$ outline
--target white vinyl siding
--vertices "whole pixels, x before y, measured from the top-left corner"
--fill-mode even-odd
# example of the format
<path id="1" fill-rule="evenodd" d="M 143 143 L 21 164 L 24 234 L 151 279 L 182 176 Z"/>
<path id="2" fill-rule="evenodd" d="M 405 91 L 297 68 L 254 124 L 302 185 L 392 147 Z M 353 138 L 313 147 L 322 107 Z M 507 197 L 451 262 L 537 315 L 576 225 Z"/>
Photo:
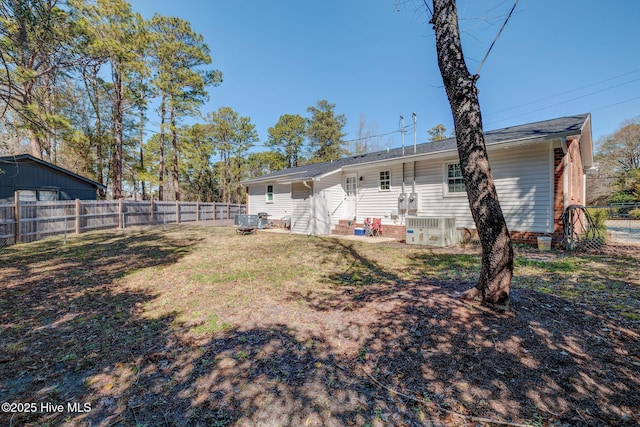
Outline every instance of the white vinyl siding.
<path id="1" fill-rule="evenodd" d="M 422 161 L 418 162 L 416 170 L 417 176 L 419 199 L 419 206 L 418 215 L 424 216 L 447 217 L 452 217 L 456 218 L 456 226 L 460 228 L 473 228 L 474 224 L 469 207 L 468 201 L 466 197 L 447 197 L 445 187 L 446 181 L 443 177 L 443 170 L 446 171 L 446 164 L 457 162 L 457 158 L 455 159 L 432 161 Z"/>
<path id="2" fill-rule="evenodd" d="M 491 165 L 498 196 L 510 230 L 517 231 L 548 232 L 552 230 L 553 216 L 553 176 L 552 165 L 553 161 L 551 145 L 549 142 L 489 151 Z M 465 191 L 458 197 L 447 197 L 443 188 L 446 182 L 443 176 L 447 164 L 457 163 L 459 159 L 453 157 L 442 159 L 421 160 L 416 162 L 415 180 L 415 189 L 419 196 L 418 216 L 455 217 L 458 228 L 475 228 Z M 378 190 L 380 166 L 362 167 L 357 173 L 364 178 L 359 183 L 357 220 L 361 221 L 368 217 L 379 217 L 387 224 L 399 224 L 404 223 L 402 216 L 395 221 L 391 220 L 391 212 L 397 209 L 398 196 L 401 192 L 402 184 L 402 162 L 387 166 L 391 173 L 391 184 L 393 191 L 383 192 Z M 405 193 L 411 193 L 413 184 L 413 162 L 405 162 Z"/>
<path id="3" fill-rule="evenodd" d="M 342 219 L 342 205 L 344 198 L 342 186 L 342 173 L 338 171 L 336 173 L 323 177 L 318 181 L 314 183 L 317 195 L 322 195 L 321 198 L 324 199 L 327 207 L 326 211 L 318 213 L 318 215 L 327 215 L 326 219 L 322 218 L 318 220 L 321 222 L 327 220 L 331 223 L 329 227 L 337 225 L 340 219 Z M 321 203 L 319 199 L 316 204 Z"/>
<path id="4" fill-rule="evenodd" d="M 292 232 L 303 234 L 325 234 L 331 225 L 336 225 L 343 218 L 344 188 L 344 176 L 357 173 L 357 221 L 362 222 L 366 218 L 382 218 L 383 224 L 404 224 L 404 217 L 400 216 L 395 220 L 391 217 L 392 211 L 397 211 L 398 197 L 403 187 L 403 162 L 385 162 L 380 164 L 364 165 L 317 178 L 315 182 L 307 181 L 316 191 L 311 191 L 301 183 L 287 184 L 274 184 L 273 205 L 265 202 L 265 184 L 249 185 L 249 213 L 268 212 L 273 220 L 292 214 Z M 489 156 L 497 192 L 509 229 L 513 231 L 550 232 L 553 228 L 553 157 L 552 144 L 548 141 L 503 149 L 489 149 Z M 458 197 L 446 196 L 443 188 L 446 184 L 446 165 L 460 162 L 454 154 L 426 160 L 408 161 L 404 164 L 404 188 L 407 195 L 413 191 L 415 175 L 415 190 L 419 197 L 418 216 L 454 217 L 458 228 L 475 228 L 465 193 Z M 380 191 L 380 171 L 389 171 L 390 191 Z"/>
<path id="5" fill-rule="evenodd" d="M 400 194 L 402 186 L 402 163 L 385 165 L 384 170 L 390 171 L 390 186 L 393 191 L 380 191 L 379 187 L 379 183 L 381 167 L 378 165 L 360 169 L 357 174 L 363 179 L 358 181 L 359 187 L 357 201 L 357 220 L 362 221 L 367 218 L 381 218 L 385 221 L 389 221 L 392 210 L 397 210 L 398 195 Z M 407 192 L 410 192 L 412 177 L 410 166 L 406 166 L 405 175 L 406 173 Z"/>
<path id="6" fill-rule="evenodd" d="M 521 147 L 490 151 L 489 156 L 497 194 L 509 229 L 513 231 L 552 232 L 553 215 L 552 196 L 553 189 L 552 172 L 553 157 L 550 144 L 537 144 Z M 441 174 L 442 166 L 424 161 L 418 163 L 417 173 L 419 177 L 420 209 L 418 215 L 446 217 L 455 217 L 457 227 L 475 228 L 466 197 L 443 197 L 441 177 L 434 179 L 434 173 Z"/>
<path id="7" fill-rule="evenodd" d="M 527 147 L 505 150 L 499 150 L 490 154 L 490 159 L 500 204 L 510 230 L 518 231 L 553 232 L 553 151 L 550 144 L 535 144 Z"/>
<path id="8" fill-rule="evenodd" d="M 292 210 L 291 219 L 291 232 L 294 234 L 312 234 L 311 223 L 311 216 L 312 212 L 311 205 L 311 189 L 307 188 L 303 183 L 292 183 L 291 186 Z"/>
<path id="9" fill-rule="evenodd" d="M 248 187 L 248 214 L 256 214 L 260 212 L 267 212 L 272 220 L 278 220 L 286 216 L 291 214 L 291 201 L 290 184 L 277 184 L 273 183 L 273 201 L 267 204 L 267 197 L 265 196 L 266 184 L 253 184 Z"/>

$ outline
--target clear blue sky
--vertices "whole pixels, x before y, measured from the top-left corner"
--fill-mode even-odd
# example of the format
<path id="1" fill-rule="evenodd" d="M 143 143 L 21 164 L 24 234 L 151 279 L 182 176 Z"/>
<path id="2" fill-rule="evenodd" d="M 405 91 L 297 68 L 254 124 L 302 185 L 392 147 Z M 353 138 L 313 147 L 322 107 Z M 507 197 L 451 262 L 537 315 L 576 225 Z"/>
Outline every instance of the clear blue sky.
<path id="1" fill-rule="evenodd" d="M 194 30 L 203 35 L 211 51 L 213 67 L 223 72 L 224 83 L 210 91 L 211 99 L 201 110 L 205 114 L 227 105 L 243 116 L 249 116 L 259 132 L 262 144 L 266 139 L 268 127 L 273 126 L 282 114 L 299 114 L 308 118 L 307 108 L 323 98 L 336 105 L 336 112 L 347 116 L 346 139 L 355 139 L 361 116 L 381 134 L 397 131 L 401 114 L 410 125 L 412 112 L 417 113 L 419 143 L 428 139 L 427 130 L 441 122 L 450 132 L 453 128 L 450 110 L 437 65 L 434 36 L 422 0 L 321 0 L 317 1 L 271 0 L 132 0 L 133 9 L 150 19 L 154 12 L 190 21 Z M 520 0 L 514 14 L 498 40 L 481 71 L 478 83 L 485 130 L 576 114 L 591 112 L 594 139 L 613 132 L 623 120 L 640 116 L 640 24 L 640 0 L 597 1 L 593 0 Z M 465 56 L 471 72 L 475 72 L 515 0 L 460 0 L 458 4 Z M 381 137 L 382 148 L 400 146 L 400 134 Z M 152 114 L 149 129 L 154 129 L 157 118 Z M 413 144 L 411 133 L 404 142 Z"/>

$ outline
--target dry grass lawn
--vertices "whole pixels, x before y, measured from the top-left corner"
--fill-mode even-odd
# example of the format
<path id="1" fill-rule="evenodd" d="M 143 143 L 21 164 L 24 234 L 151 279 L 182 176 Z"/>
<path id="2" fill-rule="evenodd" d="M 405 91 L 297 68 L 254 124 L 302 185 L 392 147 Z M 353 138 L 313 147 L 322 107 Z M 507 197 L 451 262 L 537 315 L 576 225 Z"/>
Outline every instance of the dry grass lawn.
<path id="1" fill-rule="evenodd" d="M 176 226 L 83 234 L 64 241 L 55 239 L 7 247 L 0 255 L 0 402 L 9 402 L 0 413 L 0 424 L 15 426 L 240 426 L 525 425 L 536 426 L 600 425 L 640 426 L 640 248 L 619 246 L 588 254 L 518 248 L 510 313 L 497 313 L 458 300 L 454 294 L 473 285 L 479 270 L 478 250 L 474 245 L 445 249 L 414 247 L 394 242 L 374 243 L 261 232 L 243 237 L 230 228 Z"/>

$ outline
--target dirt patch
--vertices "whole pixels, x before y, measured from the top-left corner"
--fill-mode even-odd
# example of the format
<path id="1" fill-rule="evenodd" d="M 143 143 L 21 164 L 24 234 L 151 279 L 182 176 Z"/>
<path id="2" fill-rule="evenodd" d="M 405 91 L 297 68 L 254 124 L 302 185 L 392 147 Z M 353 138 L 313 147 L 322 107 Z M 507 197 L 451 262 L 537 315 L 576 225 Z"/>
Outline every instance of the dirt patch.
<path id="1" fill-rule="evenodd" d="M 511 312 L 501 314 L 460 301 L 453 295 L 472 286 L 479 260 L 477 246 L 433 250 L 389 243 L 364 243 L 269 234 L 236 237 L 231 230 L 224 231 L 192 227 L 131 234 L 99 234 L 82 236 L 65 247 L 47 241 L 13 247 L 0 257 L 0 402 L 37 403 L 36 413 L 21 411 L 0 413 L 4 425 L 134 426 L 357 425 L 431 425 L 632 426 L 640 424 L 640 322 L 623 314 L 640 309 L 640 285 L 637 281 L 638 250 L 631 246 L 607 247 L 598 254 L 571 254 L 519 248 Z M 90 404 L 84 412 L 67 404 Z M 606 294 L 624 305 L 620 307 L 602 296 Z M 57 412 L 42 404 L 63 405 Z"/>

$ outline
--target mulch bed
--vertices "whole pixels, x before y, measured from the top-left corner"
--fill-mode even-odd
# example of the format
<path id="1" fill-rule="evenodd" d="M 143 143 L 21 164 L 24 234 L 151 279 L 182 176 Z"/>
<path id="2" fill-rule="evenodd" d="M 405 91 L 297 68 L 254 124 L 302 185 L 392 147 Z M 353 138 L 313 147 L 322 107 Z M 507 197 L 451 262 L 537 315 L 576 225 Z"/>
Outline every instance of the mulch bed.
<path id="1" fill-rule="evenodd" d="M 187 333 L 172 325 L 172 318 L 148 319 L 141 315 L 145 300 L 142 295 L 117 293 L 108 282 L 70 305 L 71 295 L 61 296 L 66 284 L 47 277 L 32 278 L 15 266 L 6 267 L 1 302 L 0 402 L 90 403 L 90 412 L 0 413 L 1 425 L 182 426 L 243 426 L 247 425 L 326 426 L 363 425 L 436 426 L 530 425 L 535 426 L 640 426 L 640 323 L 618 317 L 587 304 L 579 304 L 533 290 L 513 289 L 511 311 L 503 314 L 459 300 L 454 295 L 474 284 L 429 279 L 409 282 L 397 280 L 366 286 L 336 288 L 334 293 L 310 293 L 301 304 L 267 299 L 244 317 L 235 318 L 236 329 L 214 335 Z M 606 255 L 638 257 L 638 247 L 605 247 Z M 10 311 L 20 309 L 20 316 L 32 316 L 28 332 L 13 319 Z M 65 280 L 87 280 L 79 276 Z"/>

